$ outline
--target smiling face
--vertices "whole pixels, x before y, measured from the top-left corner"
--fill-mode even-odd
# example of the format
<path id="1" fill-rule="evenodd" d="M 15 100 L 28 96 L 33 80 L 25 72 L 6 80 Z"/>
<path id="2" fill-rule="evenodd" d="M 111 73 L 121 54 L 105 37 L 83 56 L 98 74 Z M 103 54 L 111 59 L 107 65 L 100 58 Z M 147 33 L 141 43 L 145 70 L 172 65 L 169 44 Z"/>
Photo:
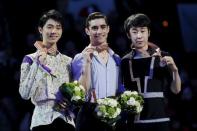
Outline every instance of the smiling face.
<path id="1" fill-rule="evenodd" d="M 39 31 L 42 35 L 43 40 L 43 44 L 46 46 L 48 45 L 52 45 L 56 44 L 59 39 L 61 38 L 62 34 L 62 25 L 58 22 L 52 19 L 48 19 L 45 24 L 42 28 L 40 27 L 39 26 Z"/>
<path id="2" fill-rule="evenodd" d="M 132 45 L 137 49 L 146 49 L 148 46 L 148 40 L 150 32 L 149 31 L 147 27 L 132 27 L 131 29 L 130 27 L 129 33 L 128 35 L 132 42 Z"/>
<path id="3" fill-rule="evenodd" d="M 86 33 L 89 37 L 90 39 L 90 43 L 95 46 L 97 46 L 103 44 L 107 44 L 107 39 L 109 31 L 109 27 L 106 22 L 104 18 L 97 18 L 99 19 L 94 19 L 89 21 L 89 26 L 85 29 Z"/>

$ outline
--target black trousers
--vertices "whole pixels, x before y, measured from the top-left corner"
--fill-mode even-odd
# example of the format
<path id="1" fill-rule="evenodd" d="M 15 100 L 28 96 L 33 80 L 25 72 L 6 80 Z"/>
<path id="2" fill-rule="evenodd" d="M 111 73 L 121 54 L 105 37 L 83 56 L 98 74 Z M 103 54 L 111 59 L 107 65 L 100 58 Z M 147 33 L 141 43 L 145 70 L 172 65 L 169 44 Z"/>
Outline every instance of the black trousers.
<path id="1" fill-rule="evenodd" d="M 48 125 L 44 125 L 38 126 L 33 128 L 32 131 L 62 131 L 60 130 L 65 131 L 75 131 L 75 128 L 71 125 L 67 123 L 62 119 L 60 118 L 56 118 L 58 119 L 55 119 L 52 123 Z"/>

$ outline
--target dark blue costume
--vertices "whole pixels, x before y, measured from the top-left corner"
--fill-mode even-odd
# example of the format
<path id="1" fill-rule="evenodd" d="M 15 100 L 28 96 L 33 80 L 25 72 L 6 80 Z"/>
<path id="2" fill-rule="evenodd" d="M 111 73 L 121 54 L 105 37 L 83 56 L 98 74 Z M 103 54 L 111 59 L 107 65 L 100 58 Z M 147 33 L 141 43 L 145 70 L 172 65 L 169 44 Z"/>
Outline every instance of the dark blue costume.
<path id="1" fill-rule="evenodd" d="M 136 53 L 134 48 L 130 53 L 123 57 L 121 65 L 122 71 L 122 77 L 123 83 L 127 91 L 128 90 L 134 90 L 138 92 L 143 95 L 144 99 L 144 107 L 141 113 L 140 114 L 135 116 L 134 121 L 134 127 L 133 125 L 134 130 L 139 131 L 169 131 L 168 127 L 169 119 L 169 118 L 166 112 L 165 94 L 166 90 L 169 90 L 172 78 L 172 77 L 169 70 L 168 70 L 167 66 L 164 66 L 164 67 L 160 65 L 160 57 L 158 56 L 151 56 L 157 51 L 153 48 L 149 47 L 148 50 L 147 50 L 151 57 L 142 58 L 136 59 L 134 59 L 135 53 Z M 161 53 L 162 56 L 168 55 L 168 53 L 162 52 Z"/>

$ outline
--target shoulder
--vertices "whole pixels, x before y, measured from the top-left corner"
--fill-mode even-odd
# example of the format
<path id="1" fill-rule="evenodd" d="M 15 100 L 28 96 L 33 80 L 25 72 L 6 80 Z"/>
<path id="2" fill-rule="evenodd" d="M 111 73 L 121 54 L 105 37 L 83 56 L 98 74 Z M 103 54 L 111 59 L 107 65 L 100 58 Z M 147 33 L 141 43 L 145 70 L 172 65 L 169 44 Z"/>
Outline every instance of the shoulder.
<path id="1" fill-rule="evenodd" d="M 33 59 L 36 58 L 37 54 L 37 52 L 36 52 L 34 53 L 33 53 L 25 55 L 25 57 L 29 57 Z"/>
<path id="2" fill-rule="evenodd" d="M 116 58 L 117 59 L 121 59 L 119 55 L 114 52 L 110 47 L 108 50 L 109 55 Z"/>
<path id="3" fill-rule="evenodd" d="M 119 55 L 114 53 L 113 56 L 114 61 L 115 61 L 117 66 L 119 66 L 121 62 L 121 59 Z"/>
<path id="4" fill-rule="evenodd" d="M 65 61 L 67 61 L 69 64 L 72 60 L 72 58 L 66 55 L 62 54 L 60 54 L 62 59 Z"/>
<path id="5" fill-rule="evenodd" d="M 124 56 L 123 55 L 122 60 L 126 60 L 131 59 L 133 55 L 133 51 L 130 52 Z"/>
<path id="6" fill-rule="evenodd" d="M 78 53 L 74 56 L 74 60 L 76 58 L 82 57 L 83 53 L 81 52 L 82 53 Z"/>
<path id="7" fill-rule="evenodd" d="M 121 61 L 121 57 L 117 54 L 110 48 L 108 50 L 109 55 L 113 58 L 117 65 L 118 67 L 120 65 Z"/>
<path id="8" fill-rule="evenodd" d="M 83 53 L 79 53 L 75 55 L 73 59 L 73 61 L 83 61 L 84 58 Z"/>
<path id="9" fill-rule="evenodd" d="M 23 57 L 23 59 L 22 63 L 29 63 L 31 65 L 36 58 L 37 54 L 36 52 L 34 53 L 28 54 Z"/>
<path id="10" fill-rule="evenodd" d="M 114 58 L 119 59 L 121 60 L 120 56 L 118 54 L 114 53 L 113 56 Z"/>

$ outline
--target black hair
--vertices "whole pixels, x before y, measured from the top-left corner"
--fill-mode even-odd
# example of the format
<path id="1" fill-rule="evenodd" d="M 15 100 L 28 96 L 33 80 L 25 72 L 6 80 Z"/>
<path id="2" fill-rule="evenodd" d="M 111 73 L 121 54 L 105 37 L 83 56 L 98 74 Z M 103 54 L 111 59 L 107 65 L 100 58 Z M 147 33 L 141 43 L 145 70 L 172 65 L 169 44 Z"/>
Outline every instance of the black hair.
<path id="1" fill-rule="evenodd" d="M 39 25 L 37 26 L 42 28 L 46 23 L 49 19 L 52 19 L 60 23 L 63 29 L 64 23 L 64 19 L 60 12 L 57 11 L 53 9 L 51 10 L 50 10 L 44 13 L 41 17 L 38 24 Z"/>
<path id="2" fill-rule="evenodd" d="M 89 23 L 91 20 L 103 18 L 108 26 L 108 22 L 107 17 L 100 12 L 94 12 L 90 14 L 89 15 L 86 20 L 86 26 L 85 24 L 86 28 L 89 27 Z"/>
<path id="3" fill-rule="evenodd" d="M 135 14 L 134 14 L 130 16 L 125 20 L 124 24 L 124 28 L 126 33 L 129 34 L 129 32 L 130 28 L 135 27 L 147 27 L 148 29 L 149 30 L 150 30 L 151 22 L 151 21 L 147 15 L 139 13 Z"/>

